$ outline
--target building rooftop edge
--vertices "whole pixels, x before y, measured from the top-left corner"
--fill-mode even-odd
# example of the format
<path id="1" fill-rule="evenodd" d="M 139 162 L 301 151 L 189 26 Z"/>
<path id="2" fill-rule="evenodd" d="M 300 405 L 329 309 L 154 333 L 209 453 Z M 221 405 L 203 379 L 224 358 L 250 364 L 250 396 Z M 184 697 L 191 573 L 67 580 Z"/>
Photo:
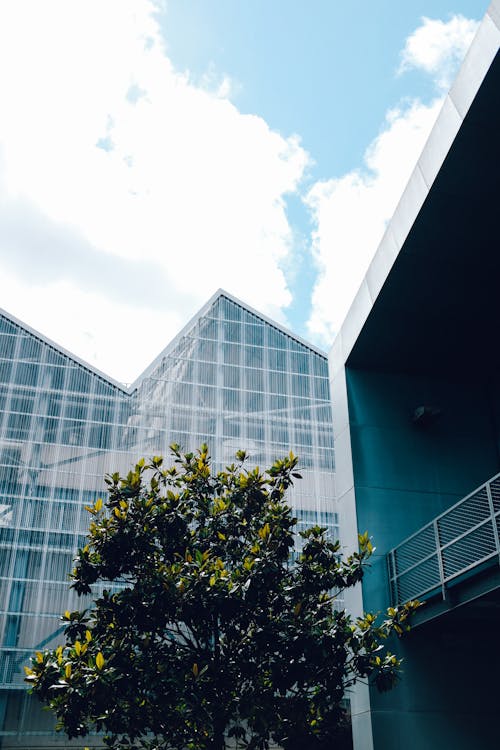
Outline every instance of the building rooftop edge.
<path id="1" fill-rule="evenodd" d="M 224 297 L 236 304 L 294 340 L 326 359 L 327 353 L 294 333 L 282 325 L 256 310 L 249 305 L 224 290 L 220 288 L 208 300 L 189 320 L 168 344 L 160 352 L 138 377 L 129 386 L 111 377 L 90 363 L 76 355 L 31 326 L 4 309 L 0 307 L 0 314 L 45 344 L 64 355 L 77 364 L 128 395 L 132 394 L 140 384 L 156 367 L 161 361 L 175 346 L 178 342 L 194 325 L 199 319 L 205 315 L 218 298 Z"/>
<path id="2" fill-rule="evenodd" d="M 189 320 L 186 324 L 135 380 L 130 386 L 130 393 L 138 388 L 140 384 L 158 365 L 165 356 L 168 356 L 169 353 L 188 331 L 192 329 L 196 322 L 205 315 L 219 297 L 224 297 L 265 322 L 290 338 L 326 359 L 327 353 L 294 333 L 282 325 L 256 310 L 249 305 L 220 287 L 209 299 Z"/>
<path id="3" fill-rule="evenodd" d="M 74 354 L 39 331 L 4 309 L 0 307 L 0 314 L 16 325 L 27 331 L 31 335 L 38 339 L 58 352 L 64 355 L 86 370 L 99 377 L 111 385 L 128 394 L 129 390 L 125 384 L 116 380 L 99 369 L 90 363 Z"/>
<path id="4" fill-rule="evenodd" d="M 470 106 L 479 90 L 498 51 L 500 40 L 500 0 L 493 0 L 488 8 L 440 111 L 435 123 L 420 155 L 367 271 L 334 340 L 329 353 L 333 374 L 346 362 L 396 259 L 400 253 L 465 118 Z"/>

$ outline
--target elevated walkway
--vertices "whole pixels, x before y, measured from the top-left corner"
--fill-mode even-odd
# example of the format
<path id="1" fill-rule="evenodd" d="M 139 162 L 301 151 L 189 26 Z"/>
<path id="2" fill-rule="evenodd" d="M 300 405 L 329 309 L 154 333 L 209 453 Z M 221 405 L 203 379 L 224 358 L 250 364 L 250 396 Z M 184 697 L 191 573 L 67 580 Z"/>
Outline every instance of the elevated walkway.
<path id="1" fill-rule="evenodd" d="M 489 480 L 391 550 L 387 556 L 392 605 L 402 604 L 412 599 L 423 600 L 426 604 L 418 614 L 416 624 L 432 619 L 452 609 L 490 594 L 500 587 L 500 473 Z"/>

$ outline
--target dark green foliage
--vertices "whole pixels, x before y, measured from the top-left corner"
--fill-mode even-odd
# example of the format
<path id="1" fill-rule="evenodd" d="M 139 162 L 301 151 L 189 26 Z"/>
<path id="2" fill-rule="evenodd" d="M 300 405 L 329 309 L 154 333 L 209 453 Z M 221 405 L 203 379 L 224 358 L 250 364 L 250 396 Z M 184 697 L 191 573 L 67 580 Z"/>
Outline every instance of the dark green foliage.
<path id="1" fill-rule="evenodd" d="M 96 581 L 121 582 L 124 588 L 117 593 L 104 592 L 91 611 L 66 613 L 66 644 L 51 652 L 37 653 L 27 674 L 33 692 L 57 714 L 60 727 L 72 738 L 97 730 L 105 732 L 109 747 L 186 750 L 224 749 L 226 737 L 235 737 L 249 750 L 266 749 L 271 739 L 287 750 L 319 750 L 330 748 L 345 728 L 344 698 L 346 689 L 359 677 L 372 679 L 384 690 L 394 686 L 400 663 L 380 645 L 391 631 L 401 632 L 415 603 L 390 612 L 380 626 L 370 614 L 354 623 L 345 612 L 333 609 L 332 600 L 342 590 L 359 582 L 372 547 L 367 534 L 360 537 L 360 551 L 340 561 L 340 545 L 325 538 L 325 529 L 316 526 L 303 533 L 304 545 L 297 563 L 290 564 L 296 520 L 283 498 L 296 473 L 297 460 L 292 454 L 263 473 L 244 469 L 245 452 L 237 452 L 238 463 L 213 476 L 206 445 L 196 454 L 184 455 L 173 445 L 174 467 L 164 470 L 162 458 L 155 457 L 148 465 L 142 459 L 127 477 L 108 476 L 109 498 L 88 509 L 93 516 L 87 545 L 78 553 L 72 586 L 80 593 L 88 593 Z"/>

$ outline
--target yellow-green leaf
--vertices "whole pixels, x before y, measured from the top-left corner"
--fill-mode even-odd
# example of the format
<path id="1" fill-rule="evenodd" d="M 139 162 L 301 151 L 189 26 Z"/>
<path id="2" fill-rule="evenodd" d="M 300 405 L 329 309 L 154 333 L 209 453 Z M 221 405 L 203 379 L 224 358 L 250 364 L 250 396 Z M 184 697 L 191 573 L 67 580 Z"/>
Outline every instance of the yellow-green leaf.
<path id="1" fill-rule="evenodd" d="M 95 503 L 94 506 L 95 511 L 98 512 L 102 509 L 103 503 L 103 502 L 102 498 L 98 498 Z"/>
<path id="2" fill-rule="evenodd" d="M 86 630 L 85 637 L 86 637 L 86 641 L 89 642 L 92 640 L 92 635 L 90 631 L 88 630 Z"/>
<path id="3" fill-rule="evenodd" d="M 269 523 L 266 522 L 265 524 L 258 532 L 259 537 L 264 540 L 268 538 L 270 534 L 270 528 Z"/>
<path id="4" fill-rule="evenodd" d="M 33 674 L 33 670 L 27 666 L 24 666 L 24 671 L 27 676 Z"/>
<path id="5" fill-rule="evenodd" d="M 38 663 L 43 663 L 43 657 L 42 653 L 38 651 L 37 653 L 36 651 L 36 659 Z"/>
<path id="6" fill-rule="evenodd" d="M 102 670 L 103 667 L 105 662 L 103 655 L 100 651 L 96 657 L 96 665 L 99 670 Z"/>
<path id="7" fill-rule="evenodd" d="M 214 575 L 212 575 L 209 580 L 209 584 L 211 587 L 215 585 L 216 580 L 216 576 Z"/>
<path id="8" fill-rule="evenodd" d="M 70 678 L 72 670 L 71 663 L 67 663 L 65 667 L 65 674 L 66 678 Z"/>
<path id="9" fill-rule="evenodd" d="M 76 640 L 78 641 L 75 641 L 74 648 L 77 655 L 78 656 L 80 656 L 82 650 L 82 646 L 80 641 Z"/>
<path id="10" fill-rule="evenodd" d="M 194 676 L 197 677 L 198 675 L 198 667 L 197 663 L 194 663 L 192 669 Z"/>

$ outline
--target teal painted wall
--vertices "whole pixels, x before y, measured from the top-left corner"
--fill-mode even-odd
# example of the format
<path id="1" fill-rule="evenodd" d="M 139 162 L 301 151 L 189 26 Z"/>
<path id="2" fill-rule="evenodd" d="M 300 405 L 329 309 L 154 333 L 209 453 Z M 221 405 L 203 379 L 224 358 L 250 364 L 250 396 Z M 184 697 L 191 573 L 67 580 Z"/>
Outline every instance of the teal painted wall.
<path id="1" fill-rule="evenodd" d="M 358 527 L 360 531 L 369 530 L 377 549 L 365 597 L 367 606 L 378 608 L 386 606 L 388 597 L 373 580 L 379 567 L 378 558 L 384 558 L 387 551 L 500 470 L 494 409 L 489 391 L 477 383 L 433 377 L 355 370 L 346 371 L 349 408 L 349 415 Z M 419 405 L 431 405 L 442 409 L 442 415 L 430 427 L 418 427 L 412 423 L 412 413 Z M 384 579 L 383 591 L 386 591 L 385 568 L 376 576 Z"/>
<path id="2" fill-rule="evenodd" d="M 372 693 L 374 749 L 382 750 L 494 750 L 500 746 L 497 721 L 498 711 L 498 674 L 500 658 L 493 639 L 487 635 L 500 624 L 485 611 L 483 621 L 464 618 L 458 611 L 416 629 L 398 643 L 398 649 L 404 660 L 402 680 L 396 689 L 383 695 Z"/>
<path id="3" fill-rule="evenodd" d="M 500 470 L 498 454 L 500 398 L 479 383 L 431 375 L 424 376 L 346 369 L 350 428 L 358 527 L 360 531 L 368 530 L 377 549 L 363 584 L 364 608 L 369 611 L 383 611 L 390 603 L 385 555 L 390 549 Z M 371 700 L 375 750 L 446 750 L 451 747 L 478 750 L 497 747 L 489 733 L 483 689 L 497 693 L 497 671 L 464 664 L 464 653 L 472 648 L 470 632 L 465 636 L 455 633 L 452 639 L 447 638 L 448 621 L 444 616 L 440 622 L 417 629 L 393 646 L 405 657 L 405 675 L 398 689 L 384 696 L 372 691 Z M 443 412 L 435 423 L 425 428 L 412 423 L 412 413 L 420 405 L 438 406 Z"/>

